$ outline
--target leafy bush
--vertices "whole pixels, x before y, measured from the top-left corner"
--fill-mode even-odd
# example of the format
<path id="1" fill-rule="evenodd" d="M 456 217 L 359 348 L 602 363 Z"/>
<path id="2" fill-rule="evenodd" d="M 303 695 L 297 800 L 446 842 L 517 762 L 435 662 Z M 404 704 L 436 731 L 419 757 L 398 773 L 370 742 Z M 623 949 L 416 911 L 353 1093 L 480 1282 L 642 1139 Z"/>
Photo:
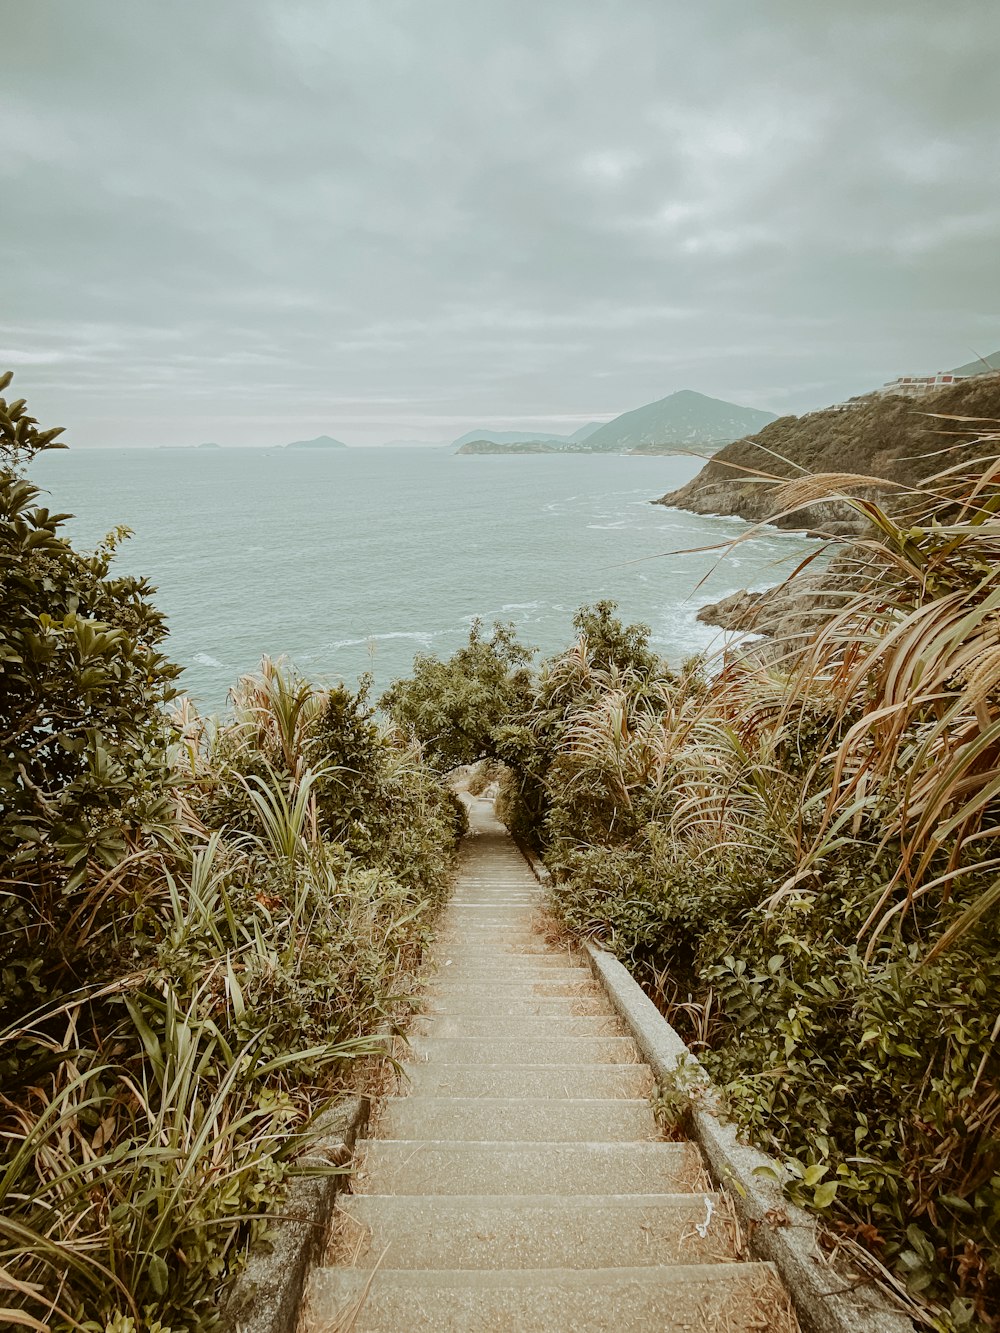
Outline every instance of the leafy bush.
<path id="1" fill-rule="evenodd" d="M 936 1328 L 995 1328 L 1000 1296 L 1000 1067 L 996 1041 L 1000 994 L 996 836 L 1000 826 L 1000 609 L 1000 464 L 988 459 L 973 477 L 946 474 L 915 495 L 904 527 L 870 500 L 851 499 L 842 479 L 798 479 L 780 492 L 786 507 L 810 505 L 835 482 L 837 498 L 862 510 L 880 536 L 848 550 L 849 580 L 795 648 L 733 650 L 710 672 L 691 663 L 677 676 L 650 657 L 642 628 L 621 628 L 608 607 L 580 613 L 578 644 L 542 666 L 530 704 L 495 733 L 508 765 L 502 809 L 512 828 L 541 847 L 555 877 L 554 904 L 576 930 L 605 938 L 693 1041 L 721 1084 L 738 1123 L 784 1160 L 794 1178 L 792 1194 L 898 1273 Z"/>
<path id="2" fill-rule="evenodd" d="M 0 906 L 0 963 L 3 969 L 3 1006 L 11 1013 L 67 983 L 67 978 L 89 979 L 108 957 L 90 948 L 91 933 L 108 925 L 111 904 L 101 901 L 103 875 L 141 847 L 147 830 L 165 820 L 168 807 L 167 730 L 162 709 L 178 673 L 158 649 L 167 632 L 163 619 L 148 600 L 152 590 L 144 580 L 110 575 L 112 555 L 125 530 L 112 534 L 94 554 L 79 554 L 60 533 L 66 515 L 53 514 L 39 503 L 41 493 L 21 475 L 21 469 L 41 451 L 58 447 L 59 430 L 41 431 L 21 401 L 0 400 L 0 686 L 0 856 L 3 866 Z M 10 384 L 10 373 L 0 378 L 0 390 Z"/>
<path id="3" fill-rule="evenodd" d="M 423 653 L 415 658 L 412 678 L 394 681 L 379 702 L 399 727 L 419 740 L 429 761 L 443 771 L 487 757 L 496 757 L 495 732 L 527 701 L 530 682 L 529 664 L 533 651 L 517 642 L 513 626 L 495 623 L 490 637 L 485 639 L 480 621 L 473 623 L 467 644 L 445 661 Z"/>
<path id="4" fill-rule="evenodd" d="M 399 733 L 375 725 L 366 690 L 320 689 L 265 658 L 260 674 L 238 682 L 227 719 L 202 719 L 185 700 L 167 717 L 175 670 L 158 652 L 165 630 L 144 582 L 111 576 L 112 539 L 93 557 L 74 552 L 19 471 L 35 452 L 54 443 L 16 404 L 0 403 L 0 607 L 6 630 L 0 653 L 0 842 L 6 1015 L 0 1036 L 0 1282 L 5 1287 L 4 1318 L 21 1327 L 117 1333 L 136 1328 L 185 1333 L 217 1326 L 226 1283 L 276 1210 L 317 1112 L 350 1083 L 355 1060 L 386 1048 L 380 1030 L 400 1018 L 405 976 L 418 959 L 445 887 L 463 810 Z"/>

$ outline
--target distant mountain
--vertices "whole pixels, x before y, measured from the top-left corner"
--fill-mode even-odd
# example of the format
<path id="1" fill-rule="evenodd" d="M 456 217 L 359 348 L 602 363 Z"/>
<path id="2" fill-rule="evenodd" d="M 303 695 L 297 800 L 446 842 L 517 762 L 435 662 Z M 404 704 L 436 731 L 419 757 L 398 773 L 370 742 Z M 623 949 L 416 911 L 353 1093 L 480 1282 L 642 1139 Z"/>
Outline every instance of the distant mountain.
<path id="1" fill-rule="evenodd" d="M 222 448 L 217 442 L 205 442 L 195 446 L 197 449 L 204 450 L 216 450 Z"/>
<path id="2" fill-rule="evenodd" d="M 777 418 L 775 414 L 712 398 L 691 390 L 680 390 L 659 401 L 624 413 L 585 437 L 585 451 L 604 452 L 659 452 L 673 446 L 696 448 L 700 445 L 714 445 L 728 443 L 758 431 Z"/>
<path id="3" fill-rule="evenodd" d="M 540 432 L 495 431 L 480 428 L 468 432 L 452 442 L 453 447 L 459 447 L 472 442 L 486 441 L 496 444 L 511 444 L 540 441 L 558 443 L 566 443 L 572 440 L 571 436 Z"/>
<path id="4" fill-rule="evenodd" d="M 312 439 L 295 441 L 283 447 L 292 450 L 324 450 L 333 449 L 342 450 L 348 448 L 346 444 L 327 435 L 322 435 Z"/>
<path id="5" fill-rule="evenodd" d="M 948 373 L 966 376 L 973 376 L 987 373 L 991 370 L 1000 370 L 1000 351 L 987 356 L 978 358 L 964 365 L 955 368 Z"/>
<path id="6" fill-rule="evenodd" d="M 597 431 L 606 423 L 596 422 L 590 422 L 577 430 L 567 437 L 568 440 L 577 443 L 581 443 L 586 440 Z"/>

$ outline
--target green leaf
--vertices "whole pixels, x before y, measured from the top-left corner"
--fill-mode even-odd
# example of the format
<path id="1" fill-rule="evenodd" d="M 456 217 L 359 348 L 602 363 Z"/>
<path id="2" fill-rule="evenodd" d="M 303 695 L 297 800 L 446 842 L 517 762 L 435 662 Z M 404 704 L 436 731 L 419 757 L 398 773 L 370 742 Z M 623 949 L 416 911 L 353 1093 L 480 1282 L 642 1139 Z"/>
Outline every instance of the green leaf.
<path id="1" fill-rule="evenodd" d="M 165 1296 L 169 1286 L 169 1270 L 165 1261 L 160 1254 L 154 1254 L 149 1258 L 148 1269 L 149 1279 L 155 1293 L 159 1296 Z"/>
<path id="2" fill-rule="evenodd" d="M 838 1188 L 838 1183 L 832 1180 L 825 1182 L 817 1187 L 813 1196 L 813 1202 L 814 1206 L 821 1209 L 829 1207 L 833 1202 L 836 1196 Z"/>

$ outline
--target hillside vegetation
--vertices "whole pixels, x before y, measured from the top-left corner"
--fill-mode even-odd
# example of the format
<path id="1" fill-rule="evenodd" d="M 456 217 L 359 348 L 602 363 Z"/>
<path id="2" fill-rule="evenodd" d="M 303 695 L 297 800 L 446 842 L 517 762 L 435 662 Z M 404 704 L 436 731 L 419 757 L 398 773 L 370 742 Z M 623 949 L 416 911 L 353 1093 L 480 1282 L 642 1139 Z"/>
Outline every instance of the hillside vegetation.
<path id="1" fill-rule="evenodd" d="M 422 657 L 411 680 L 397 683 L 385 703 L 444 765 L 485 755 L 506 765 L 500 808 L 514 834 L 540 849 L 555 878 L 553 905 L 569 925 L 618 952 L 713 1072 L 734 1119 L 755 1142 L 779 1155 L 791 1174 L 790 1195 L 824 1217 L 830 1237 L 907 1290 L 916 1320 L 935 1329 L 994 1329 L 1000 1326 L 1000 846 L 1000 463 L 991 458 L 970 472 L 926 482 L 920 495 L 923 520 L 902 527 L 870 500 L 862 503 L 880 537 L 845 549 L 851 582 L 793 651 L 764 659 L 750 651 L 672 671 L 650 650 L 646 627 L 621 625 L 609 603 L 580 611 L 577 642 L 529 675 L 509 631 L 475 639 L 451 664 Z M 824 490 L 818 482 L 782 492 L 786 507 Z M 995 440 L 973 452 L 994 454 Z"/>
<path id="2" fill-rule="evenodd" d="M 702 513 L 733 515 L 756 522 L 767 521 L 789 528 L 809 527 L 828 532 L 862 532 L 868 527 L 864 517 L 837 500 L 827 500 L 807 509 L 784 514 L 773 484 L 761 479 L 761 474 L 783 479 L 810 474 L 853 474 L 892 481 L 903 487 L 915 486 L 949 465 L 969 465 L 976 456 L 975 442 L 987 421 L 1000 417 L 1000 375 L 979 377 L 917 400 L 894 396 L 869 395 L 844 408 L 831 408 L 801 417 L 786 416 L 719 451 L 689 484 L 662 497 L 658 503 Z M 905 503 L 905 493 L 893 498 L 887 491 L 882 503 Z"/>
<path id="3" fill-rule="evenodd" d="M 92 555 L 74 550 L 22 470 L 61 433 L 40 430 L 22 403 L 0 399 L 0 913 L 0 1322 L 13 1327 L 93 1333 L 191 1333 L 216 1327 L 229 1279 L 281 1204 L 285 1184 L 309 1140 L 313 1117 L 352 1082 L 355 1061 L 385 1047 L 378 1030 L 399 1010 L 399 994 L 445 891 L 462 811 L 405 738 L 376 724 L 364 689 L 319 688 L 269 661 L 235 686 L 226 719 L 203 719 L 174 694 L 178 671 L 161 652 L 166 629 L 146 583 L 111 572 L 118 531 Z"/>
<path id="4" fill-rule="evenodd" d="M 696 447 L 699 443 L 714 444 L 735 440 L 775 420 L 774 413 L 745 407 L 689 390 L 680 390 L 658 401 L 622 414 L 589 435 L 585 442 L 585 451 L 608 452 L 626 452 L 666 446 Z"/>

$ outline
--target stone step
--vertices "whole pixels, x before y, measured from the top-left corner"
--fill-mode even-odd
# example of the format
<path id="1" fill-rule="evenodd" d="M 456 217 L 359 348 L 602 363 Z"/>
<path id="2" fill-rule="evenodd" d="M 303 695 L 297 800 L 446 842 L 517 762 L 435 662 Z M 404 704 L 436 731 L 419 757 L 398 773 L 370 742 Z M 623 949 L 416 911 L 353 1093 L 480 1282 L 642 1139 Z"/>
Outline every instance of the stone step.
<path id="1" fill-rule="evenodd" d="M 429 1005 L 446 999 L 452 1003 L 465 999 L 478 999 L 492 991 L 498 1004 L 504 1001 L 517 999 L 528 1001 L 541 999 L 560 1000 L 569 1003 L 581 998 L 595 998 L 590 982 L 585 978 L 575 981 L 561 980 L 555 983 L 543 981 L 534 976 L 519 981 L 501 980 L 491 983 L 486 977 L 475 980 L 462 973 L 451 974 L 450 970 L 436 981 L 431 992 L 430 986 L 424 998 Z M 569 993 L 563 993 L 559 987 L 569 987 Z"/>
<path id="2" fill-rule="evenodd" d="M 449 965 L 447 959 L 435 974 L 435 981 L 478 981 L 485 986 L 494 981 L 506 981 L 510 984 L 532 985 L 554 981 L 590 981 L 592 974 L 587 968 L 568 968 L 564 965 L 557 968 L 546 968 L 525 962 L 517 962 L 508 968 L 502 964 L 491 966 L 474 966 L 469 962 L 453 962 Z"/>
<path id="3" fill-rule="evenodd" d="M 459 973 L 453 973 L 453 968 L 442 968 L 440 972 L 429 978 L 424 988 L 424 993 L 430 995 L 438 994 L 446 984 L 453 989 L 495 993 L 501 997 L 506 993 L 530 994 L 553 997 L 584 994 L 599 995 L 603 993 L 592 974 L 583 970 L 568 978 L 548 975 L 541 978 L 523 977 L 500 979 L 474 979 Z"/>
<path id="4" fill-rule="evenodd" d="M 665 1269 L 621 1268 L 588 1271 L 529 1269 L 504 1273 L 439 1270 L 428 1272 L 382 1269 L 374 1273 L 353 1269 L 316 1269 L 308 1292 L 309 1333 L 342 1326 L 363 1333 L 517 1333 L 695 1333 L 724 1329 L 726 1333 L 753 1333 L 769 1325 L 761 1312 L 781 1300 L 781 1287 L 770 1264 L 682 1265 Z"/>
<path id="5" fill-rule="evenodd" d="M 535 909 L 525 906 L 484 906 L 479 908 L 467 907 L 456 909 L 448 909 L 442 919 L 442 929 L 447 927 L 453 929 L 458 927 L 474 929 L 494 928 L 530 927 L 536 916 Z"/>
<path id="6" fill-rule="evenodd" d="M 607 1015 L 613 1013 L 610 1003 L 599 995 L 542 997 L 529 994 L 518 994 L 499 997 L 493 992 L 489 996 L 465 995 L 426 997 L 422 1013 L 426 1015 L 463 1015 L 479 1017 L 492 1015 L 525 1016 L 553 1014 L 577 1015 L 598 1014 Z"/>
<path id="7" fill-rule="evenodd" d="M 435 956 L 441 951 L 453 946 L 464 945 L 485 950 L 497 947 L 508 948 L 537 943 L 539 935 L 529 926 L 506 927 L 492 922 L 488 924 L 472 925 L 454 931 L 450 926 L 444 926 L 436 939 L 434 951 Z"/>
<path id="8" fill-rule="evenodd" d="M 434 976 L 435 983 L 442 986 L 455 986 L 467 983 L 486 985 L 501 983 L 529 988 L 539 984 L 551 984 L 559 981 L 586 985 L 592 978 L 588 970 L 572 968 L 543 968 L 518 965 L 511 967 L 454 963 L 443 967 Z"/>
<path id="9" fill-rule="evenodd" d="M 507 951 L 512 951 L 517 947 L 541 956 L 571 953 L 571 947 L 567 943 L 557 947 L 547 943 L 535 930 L 530 928 L 520 932 L 522 942 L 519 947 L 515 941 L 504 936 L 492 942 L 479 937 L 471 938 L 465 933 L 441 931 L 436 937 L 436 945 L 446 941 L 454 947 L 463 948 L 471 952 L 478 951 L 485 952 L 497 947 Z"/>
<path id="10" fill-rule="evenodd" d="M 551 953 L 529 953 L 530 946 L 537 944 L 537 935 L 530 931 L 522 934 L 501 931 L 479 934 L 476 941 L 470 941 L 469 936 L 472 932 L 465 932 L 452 938 L 444 937 L 435 942 L 433 956 L 429 961 L 434 965 L 440 965 L 440 960 L 447 957 L 452 953 L 465 953 L 471 958 L 484 955 L 496 957 L 553 957 Z M 570 955 L 564 954 L 557 955 L 565 961 Z"/>
<path id="11" fill-rule="evenodd" d="M 537 1194 L 578 1196 L 585 1194 L 669 1194 L 690 1192 L 702 1177 L 702 1163 L 698 1149 L 689 1143 L 457 1142 L 437 1140 L 409 1141 L 381 1139 L 365 1141 L 359 1148 L 365 1188 L 373 1193 L 401 1195 L 478 1195 Z"/>
<path id="12" fill-rule="evenodd" d="M 586 1065 L 554 1067 L 546 1065 L 442 1065 L 430 1064 L 403 1064 L 402 1091 L 421 1095 L 462 1097 L 517 1097 L 579 1099 L 648 1098 L 654 1090 L 653 1076 L 647 1065 Z"/>
<path id="13" fill-rule="evenodd" d="M 532 924 L 541 909 L 541 905 L 524 902 L 499 902 L 475 904 L 470 902 L 448 906 L 440 920 L 440 928 L 445 929 L 449 923 L 461 919 L 466 923 L 474 925 L 489 921 L 496 917 L 515 918 L 522 924 Z"/>
<path id="14" fill-rule="evenodd" d="M 448 906 L 442 921 L 449 923 L 461 922 L 474 925 L 480 925 L 497 921 L 505 924 L 510 922 L 529 923 L 533 920 L 537 909 L 529 904 L 513 904 L 485 903 L 480 905 Z"/>
<path id="15" fill-rule="evenodd" d="M 450 960 L 452 966 L 459 962 L 464 965 L 513 966 L 537 965 L 547 970 L 553 967 L 588 967 L 585 961 L 568 953 L 537 952 L 526 947 L 516 948 L 505 948 L 499 942 L 474 951 L 464 946 L 453 947 L 439 946 L 433 966 L 439 973 Z"/>
<path id="16" fill-rule="evenodd" d="M 601 1064 L 641 1064 L 641 1058 L 631 1037 L 591 1037 L 514 1040 L 495 1040 L 472 1038 L 437 1038 L 415 1037 L 410 1042 L 410 1056 L 423 1061 L 433 1060 L 446 1064 L 526 1064 L 577 1065 L 590 1062 Z"/>
<path id="17" fill-rule="evenodd" d="M 592 975 L 589 968 L 583 963 L 564 955 L 548 956 L 519 955 L 512 953 L 484 953 L 475 955 L 465 954 L 457 950 L 442 949 L 436 958 L 436 968 L 432 975 L 441 976 L 446 970 L 452 974 L 479 972 L 489 976 L 509 976 L 513 979 L 520 979 L 533 973 L 544 973 L 544 979 L 559 979 L 562 973 L 575 977 Z"/>
<path id="18" fill-rule="evenodd" d="M 557 1268 L 579 1269 L 724 1262 L 735 1258 L 732 1238 L 714 1194 L 616 1195 L 576 1196 L 415 1196 L 363 1195 L 342 1196 L 338 1209 L 368 1231 L 367 1243 L 362 1239 L 359 1264 L 411 1269 L 457 1268 L 476 1269 Z"/>
<path id="19" fill-rule="evenodd" d="M 483 912 L 500 908 L 526 908 L 531 912 L 539 912 L 543 904 L 537 894 L 522 894 L 518 897 L 511 893 L 505 893 L 501 898 L 498 893 L 486 898 L 451 898 L 448 903 L 447 913 L 466 908 L 476 912 Z"/>
<path id="20" fill-rule="evenodd" d="M 422 1036 L 454 1038 L 465 1037 L 492 1037 L 514 1039 L 553 1036 L 622 1036 L 622 1024 L 615 1015 L 582 1015 L 511 1016 L 495 1014 L 490 1017 L 456 1016 L 422 1016 L 414 1021 L 412 1031 Z"/>
<path id="21" fill-rule="evenodd" d="M 408 1096 L 388 1097 L 380 1103 L 379 1129 L 386 1137 L 400 1139 L 437 1139 L 449 1137 L 456 1141 L 594 1141 L 629 1142 L 655 1139 L 658 1133 L 650 1102 L 646 1099 L 605 1098 L 577 1099 L 433 1096 L 414 1093 Z"/>

